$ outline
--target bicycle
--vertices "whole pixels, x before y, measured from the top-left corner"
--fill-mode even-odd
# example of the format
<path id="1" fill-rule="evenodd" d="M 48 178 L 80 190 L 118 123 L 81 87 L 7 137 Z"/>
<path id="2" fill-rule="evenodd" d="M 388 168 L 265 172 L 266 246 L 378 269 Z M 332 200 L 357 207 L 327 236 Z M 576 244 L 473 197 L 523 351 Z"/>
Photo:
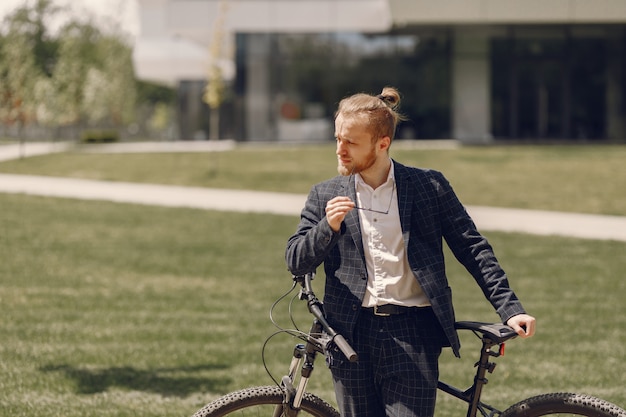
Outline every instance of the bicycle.
<path id="1" fill-rule="evenodd" d="M 295 330 L 284 330 L 275 323 L 270 312 L 271 321 L 281 330 L 267 339 L 263 347 L 263 359 L 267 343 L 275 335 L 286 332 L 304 341 L 295 346 L 287 374 L 278 382 L 265 367 L 276 385 L 248 388 L 227 394 L 209 403 L 195 413 L 193 417 L 253 416 L 293 417 L 301 414 L 317 417 L 339 417 L 339 413 L 329 403 L 306 390 L 307 385 L 313 371 L 317 353 L 324 353 L 332 346 L 339 348 L 350 362 L 358 360 L 358 356 L 342 335 L 337 333 L 324 318 L 322 302 L 317 299 L 311 284 L 314 273 L 303 276 L 293 276 L 293 287 L 274 304 L 271 310 L 298 286 L 302 286 L 296 298 L 307 301 L 308 310 L 314 317 L 311 329 L 307 332 L 299 331 L 292 317 Z M 481 401 L 481 394 L 487 382 L 486 373 L 493 373 L 496 365 L 490 359 L 502 356 L 505 343 L 517 336 L 511 327 L 503 324 L 465 321 L 455 323 L 458 330 L 471 331 L 481 340 L 482 345 L 473 384 L 464 391 L 442 381 L 437 382 L 439 390 L 468 404 L 466 417 L 529 417 L 574 415 L 592 417 L 626 417 L 626 411 L 614 404 L 589 395 L 559 392 L 535 396 L 521 401 L 501 411 Z"/>

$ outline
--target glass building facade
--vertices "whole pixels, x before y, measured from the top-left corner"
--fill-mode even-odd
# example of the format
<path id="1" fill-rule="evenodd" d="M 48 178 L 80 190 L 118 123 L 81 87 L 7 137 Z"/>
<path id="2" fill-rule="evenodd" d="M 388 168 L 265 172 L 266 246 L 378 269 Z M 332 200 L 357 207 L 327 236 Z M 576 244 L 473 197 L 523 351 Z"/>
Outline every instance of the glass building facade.
<path id="1" fill-rule="evenodd" d="M 234 82 L 234 118 L 243 122 L 236 135 L 239 140 L 265 140 L 273 137 L 279 140 L 332 140 L 332 117 L 339 99 L 356 92 L 379 93 L 386 84 L 397 87 L 403 95 L 401 112 L 409 119 L 399 127 L 396 137 L 406 139 L 440 139 L 459 138 L 468 142 L 581 140 L 588 141 L 624 141 L 625 95 L 625 67 L 624 49 L 626 25 L 499 25 L 475 27 L 445 26 L 406 26 L 382 34 L 346 33 L 239 33 L 236 37 L 236 76 Z"/>

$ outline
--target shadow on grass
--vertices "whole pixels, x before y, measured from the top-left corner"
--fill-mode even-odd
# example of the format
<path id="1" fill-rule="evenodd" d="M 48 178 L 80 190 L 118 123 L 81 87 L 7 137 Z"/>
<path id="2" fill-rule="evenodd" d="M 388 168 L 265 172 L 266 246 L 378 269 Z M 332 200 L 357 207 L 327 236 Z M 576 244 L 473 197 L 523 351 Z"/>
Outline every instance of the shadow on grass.
<path id="1" fill-rule="evenodd" d="M 184 397 L 197 392 L 221 392 L 231 382 L 230 378 L 208 378 L 204 376 L 188 376 L 192 374 L 212 370 L 224 369 L 228 366 L 212 365 L 202 365 L 186 367 L 168 368 L 161 368 L 144 370 L 131 367 L 116 367 L 101 369 L 80 368 L 68 365 L 49 365 L 39 369 L 44 372 L 59 372 L 76 382 L 77 394 L 93 394 L 103 392 L 112 387 L 119 387 L 133 390 L 150 392 L 168 396 Z"/>

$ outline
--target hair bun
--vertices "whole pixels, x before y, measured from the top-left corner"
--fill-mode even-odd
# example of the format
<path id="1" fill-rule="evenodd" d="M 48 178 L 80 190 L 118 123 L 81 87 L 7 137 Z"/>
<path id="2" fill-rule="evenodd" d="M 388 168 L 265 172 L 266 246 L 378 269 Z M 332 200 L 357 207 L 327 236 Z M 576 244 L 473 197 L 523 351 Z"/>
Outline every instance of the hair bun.
<path id="1" fill-rule="evenodd" d="M 400 101 L 400 97 L 399 93 L 395 88 L 391 87 L 384 87 L 380 95 L 375 96 L 383 101 L 386 105 L 392 109 L 394 109 L 398 106 Z"/>

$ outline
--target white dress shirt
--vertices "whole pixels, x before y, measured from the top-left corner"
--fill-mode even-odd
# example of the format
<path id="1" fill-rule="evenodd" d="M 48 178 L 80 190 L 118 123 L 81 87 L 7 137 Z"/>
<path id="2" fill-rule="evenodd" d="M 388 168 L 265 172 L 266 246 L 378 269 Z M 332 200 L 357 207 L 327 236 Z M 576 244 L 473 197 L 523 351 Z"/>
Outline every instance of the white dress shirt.
<path id="1" fill-rule="evenodd" d="M 386 182 L 375 190 L 364 182 L 359 174 L 355 174 L 355 184 L 358 207 L 376 210 L 389 213 L 385 214 L 364 210 L 358 210 L 361 226 L 362 238 L 368 274 L 367 290 L 362 303 L 362 307 L 372 307 L 378 305 L 391 304 L 421 307 L 431 305 L 418 283 L 409 266 L 401 228 L 393 166 L 393 162 Z"/>

